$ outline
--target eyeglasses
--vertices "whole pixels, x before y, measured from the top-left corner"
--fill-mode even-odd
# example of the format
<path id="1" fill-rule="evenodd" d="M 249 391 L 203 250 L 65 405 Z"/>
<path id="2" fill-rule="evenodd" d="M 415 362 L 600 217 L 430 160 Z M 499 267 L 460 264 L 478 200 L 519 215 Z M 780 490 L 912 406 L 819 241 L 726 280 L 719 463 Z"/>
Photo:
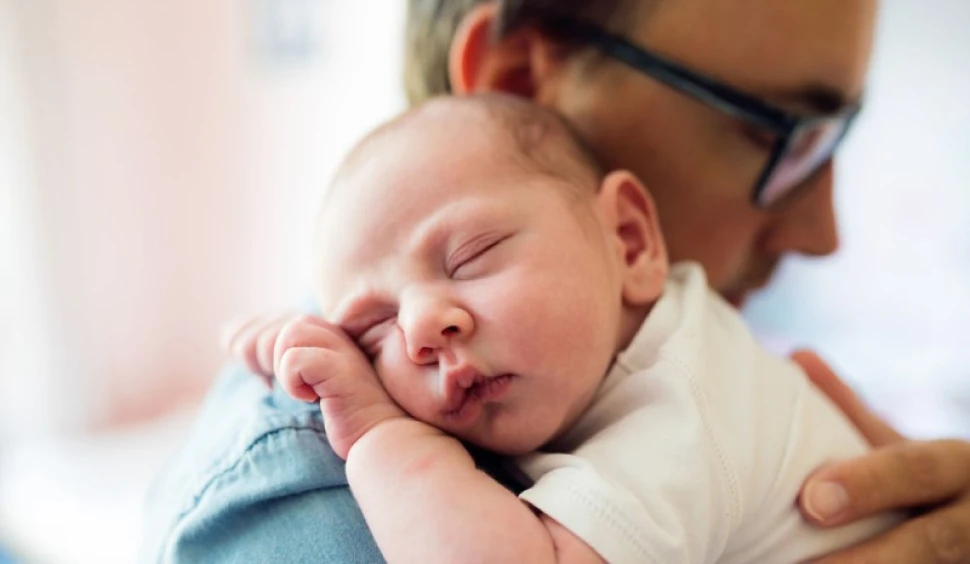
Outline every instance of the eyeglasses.
<path id="1" fill-rule="evenodd" d="M 570 19 L 558 18 L 546 23 L 547 30 L 566 38 L 596 47 L 605 54 L 668 86 L 720 111 L 775 134 L 767 161 L 752 190 L 751 201 L 757 207 L 763 209 L 777 209 L 794 200 L 807 184 L 807 180 L 828 163 L 860 110 L 858 103 L 848 106 L 834 114 L 821 116 L 808 116 L 793 114 L 637 46 L 623 38 L 586 23 Z"/>

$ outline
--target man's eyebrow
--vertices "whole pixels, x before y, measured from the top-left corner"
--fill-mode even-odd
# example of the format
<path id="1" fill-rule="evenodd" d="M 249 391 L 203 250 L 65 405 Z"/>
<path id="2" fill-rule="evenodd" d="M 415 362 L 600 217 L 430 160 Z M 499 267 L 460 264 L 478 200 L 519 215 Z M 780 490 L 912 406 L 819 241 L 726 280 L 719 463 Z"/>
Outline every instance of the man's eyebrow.
<path id="1" fill-rule="evenodd" d="M 858 101 L 861 96 L 851 96 L 837 88 L 820 83 L 811 83 L 794 88 L 766 92 L 765 98 L 786 105 L 791 105 L 806 109 L 813 114 L 825 115 L 835 113 Z"/>

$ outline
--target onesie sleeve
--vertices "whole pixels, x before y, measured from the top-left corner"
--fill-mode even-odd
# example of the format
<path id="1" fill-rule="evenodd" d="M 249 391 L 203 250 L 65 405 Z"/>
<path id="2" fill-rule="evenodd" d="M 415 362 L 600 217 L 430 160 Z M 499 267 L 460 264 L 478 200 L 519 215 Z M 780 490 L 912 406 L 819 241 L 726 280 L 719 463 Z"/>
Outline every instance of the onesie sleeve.
<path id="1" fill-rule="evenodd" d="M 568 455 L 547 455 L 552 459 L 545 462 L 559 462 L 561 466 L 543 475 L 533 487 L 520 494 L 520 498 L 558 522 L 585 542 L 607 561 L 613 563 L 634 562 L 657 563 L 666 562 L 649 545 L 641 531 L 649 516 L 634 496 L 623 492 L 606 481 L 591 467 L 578 458 Z"/>
<path id="2" fill-rule="evenodd" d="M 812 526 L 803 519 L 796 504 L 804 480 L 816 469 L 828 463 L 865 454 L 869 449 L 864 439 L 832 402 L 810 384 L 798 368 L 785 360 L 765 358 L 771 368 L 761 380 L 760 400 L 751 404 L 750 436 L 758 438 L 749 442 L 750 455 L 744 472 L 746 497 L 744 525 L 735 533 L 723 562 L 792 562 L 818 558 L 827 553 L 856 544 L 901 522 L 902 515 L 887 513 L 864 519 L 836 528 L 823 529 Z"/>
<path id="3" fill-rule="evenodd" d="M 631 563 L 712 562 L 725 546 L 737 518 L 732 513 L 734 493 L 725 479 L 725 469 L 717 460 L 717 451 L 709 446 L 703 426 L 685 410 L 674 410 L 678 417 L 664 409 L 647 409 L 630 413 L 598 438 L 569 453 L 539 453 L 521 459 L 519 463 L 524 472 L 535 480 L 535 484 L 520 495 L 521 499 L 555 520 L 585 542 L 607 561 L 614 564 Z"/>

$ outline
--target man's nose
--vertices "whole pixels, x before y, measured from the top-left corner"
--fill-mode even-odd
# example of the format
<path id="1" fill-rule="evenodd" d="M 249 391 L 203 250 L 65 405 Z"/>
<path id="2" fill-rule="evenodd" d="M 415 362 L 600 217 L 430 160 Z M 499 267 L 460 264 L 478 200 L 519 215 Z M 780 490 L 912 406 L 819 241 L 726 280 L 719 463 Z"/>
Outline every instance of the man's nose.
<path id="1" fill-rule="evenodd" d="M 839 245 L 838 230 L 833 198 L 834 178 L 834 163 L 830 161 L 806 182 L 811 183 L 803 188 L 804 192 L 801 197 L 787 208 L 780 211 L 765 241 L 768 253 L 780 255 L 791 252 L 817 257 L 829 255 L 836 251 Z"/>
<path id="2" fill-rule="evenodd" d="M 411 297 L 399 313 L 399 325 L 403 332 L 408 356 L 415 364 L 429 364 L 438 362 L 440 355 L 448 350 L 455 342 L 468 339 L 474 331 L 474 321 L 470 313 L 462 307 L 445 299 L 426 295 Z"/>

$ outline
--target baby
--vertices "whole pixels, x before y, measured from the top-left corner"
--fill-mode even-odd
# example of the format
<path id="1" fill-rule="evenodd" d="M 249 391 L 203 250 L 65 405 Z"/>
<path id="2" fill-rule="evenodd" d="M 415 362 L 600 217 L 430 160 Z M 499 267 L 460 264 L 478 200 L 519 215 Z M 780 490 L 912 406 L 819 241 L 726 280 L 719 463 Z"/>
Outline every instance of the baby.
<path id="1" fill-rule="evenodd" d="M 275 374 L 294 397 L 320 402 L 331 446 L 347 463 L 348 481 L 382 552 L 392 562 L 796 562 L 852 544 L 888 527 L 897 518 L 887 515 L 835 530 L 817 530 L 804 523 L 794 504 L 801 484 L 811 471 L 829 460 L 858 455 L 868 448 L 851 424 L 811 386 L 796 366 L 760 350 L 733 309 L 708 290 L 702 269 L 690 263 L 669 268 L 654 206 L 644 186 L 628 171 L 603 172 L 559 117 L 524 101 L 495 96 L 436 99 L 380 127 L 353 150 L 338 172 L 320 214 L 316 238 L 317 289 L 324 320 L 304 317 L 290 324 L 275 342 Z M 518 498 L 477 469 L 460 440 L 508 456 L 533 483 Z"/>

